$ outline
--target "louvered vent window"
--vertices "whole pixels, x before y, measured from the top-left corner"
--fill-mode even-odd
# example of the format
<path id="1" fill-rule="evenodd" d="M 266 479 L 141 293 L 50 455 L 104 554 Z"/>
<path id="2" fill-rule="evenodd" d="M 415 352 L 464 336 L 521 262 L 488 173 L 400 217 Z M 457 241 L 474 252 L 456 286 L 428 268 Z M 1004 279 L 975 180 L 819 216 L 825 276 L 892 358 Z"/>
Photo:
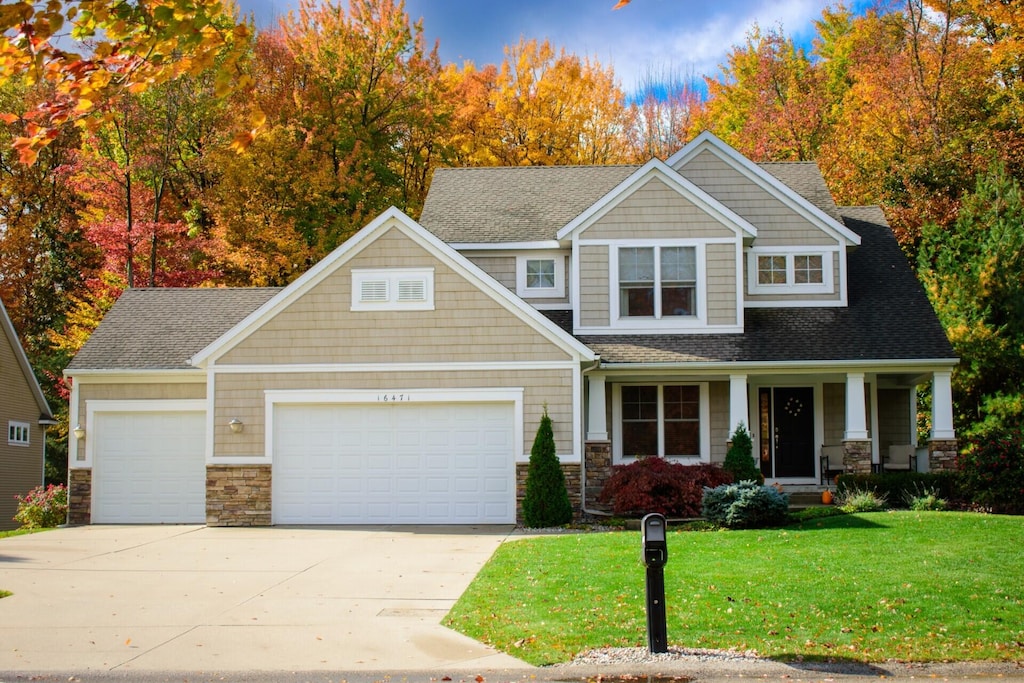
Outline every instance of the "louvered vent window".
<path id="1" fill-rule="evenodd" d="M 352 311 L 389 310 L 433 310 L 433 269 L 399 269 L 352 270 L 353 294 Z"/>

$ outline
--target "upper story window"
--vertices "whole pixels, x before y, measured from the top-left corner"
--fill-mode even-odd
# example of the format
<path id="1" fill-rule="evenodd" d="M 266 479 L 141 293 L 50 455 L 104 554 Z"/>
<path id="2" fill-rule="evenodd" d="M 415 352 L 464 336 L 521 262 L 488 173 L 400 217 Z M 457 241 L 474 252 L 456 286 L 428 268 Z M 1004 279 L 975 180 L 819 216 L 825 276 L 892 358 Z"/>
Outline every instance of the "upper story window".
<path id="1" fill-rule="evenodd" d="M 30 426 L 28 423 L 16 421 L 9 421 L 8 426 L 8 445 L 19 445 L 26 446 L 30 445 Z"/>
<path id="2" fill-rule="evenodd" d="M 832 252 L 777 251 L 766 252 L 756 248 L 751 251 L 748 267 L 749 271 L 748 280 L 750 292 L 756 294 L 785 293 L 795 294 L 806 293 L 833 293 Z"/>
<path id="3" fill-rule="evenodd" d="M 352 311 L 385 310 L 434 310 L 433 291 L 433 269 L 374 269 L 374 270 L 352 270 Z"/>
<path id="4" fill-rule="evenodd" d="M 620 247 L 618 251 L 619 303 L 619 317 L 645 317 L 657 319 L 674 316 L 697 316 L 697 265 L 696 248 L 691 246 L 677 246 L 667 247 L 656 246 L 652 247 Z"/>
<path id="5" fill-rule="evenodd" d="M 516 293 L 523 298 L 563 298 L 565 294 L 565 258 L 563 254 L 549 253 L 518 255 L 516 261 Z"/>

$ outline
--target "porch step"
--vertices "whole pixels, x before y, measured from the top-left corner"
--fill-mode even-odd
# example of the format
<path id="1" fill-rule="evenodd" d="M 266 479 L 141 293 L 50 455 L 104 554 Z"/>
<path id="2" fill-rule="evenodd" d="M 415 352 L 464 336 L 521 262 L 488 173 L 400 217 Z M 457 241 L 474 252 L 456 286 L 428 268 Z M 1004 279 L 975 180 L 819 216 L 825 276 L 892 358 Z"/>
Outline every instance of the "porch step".
<path id="1" fill-rule="evenodd" d="M 810 507 L 823 506 L 821 498 L 821 492 L 809 491 L 796 491 L 789 493 L 789 505 L 791 509 L 800 509 Z"/>

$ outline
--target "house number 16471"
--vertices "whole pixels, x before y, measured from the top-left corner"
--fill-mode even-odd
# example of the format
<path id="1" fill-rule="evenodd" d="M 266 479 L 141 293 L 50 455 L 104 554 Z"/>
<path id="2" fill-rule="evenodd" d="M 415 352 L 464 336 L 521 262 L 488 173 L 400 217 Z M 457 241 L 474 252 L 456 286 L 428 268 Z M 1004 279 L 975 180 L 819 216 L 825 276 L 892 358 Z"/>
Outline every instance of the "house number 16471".
<path id="1" fill-rule="evenodd" d="M 378 402 L 402 402 L 411 400 L 411 396 L 404 394 L 382 394 L 378 396 Z"/>

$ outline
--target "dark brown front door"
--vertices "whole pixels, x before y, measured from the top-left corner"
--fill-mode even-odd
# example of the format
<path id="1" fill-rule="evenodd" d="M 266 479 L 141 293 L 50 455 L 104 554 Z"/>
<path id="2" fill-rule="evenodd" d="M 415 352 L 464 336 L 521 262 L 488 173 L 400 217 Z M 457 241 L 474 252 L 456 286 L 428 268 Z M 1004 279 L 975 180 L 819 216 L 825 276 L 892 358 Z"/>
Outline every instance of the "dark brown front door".
<path id="1" fill-rule="evenodd" d="M 809 387 L 779 387 L 759 389 L 759 410 L 761 441 L 761 467 L 763 475 L 770 478 L 809 478 L 815 476 L 814 457 L 814 418 L 813 389 Z"/>

